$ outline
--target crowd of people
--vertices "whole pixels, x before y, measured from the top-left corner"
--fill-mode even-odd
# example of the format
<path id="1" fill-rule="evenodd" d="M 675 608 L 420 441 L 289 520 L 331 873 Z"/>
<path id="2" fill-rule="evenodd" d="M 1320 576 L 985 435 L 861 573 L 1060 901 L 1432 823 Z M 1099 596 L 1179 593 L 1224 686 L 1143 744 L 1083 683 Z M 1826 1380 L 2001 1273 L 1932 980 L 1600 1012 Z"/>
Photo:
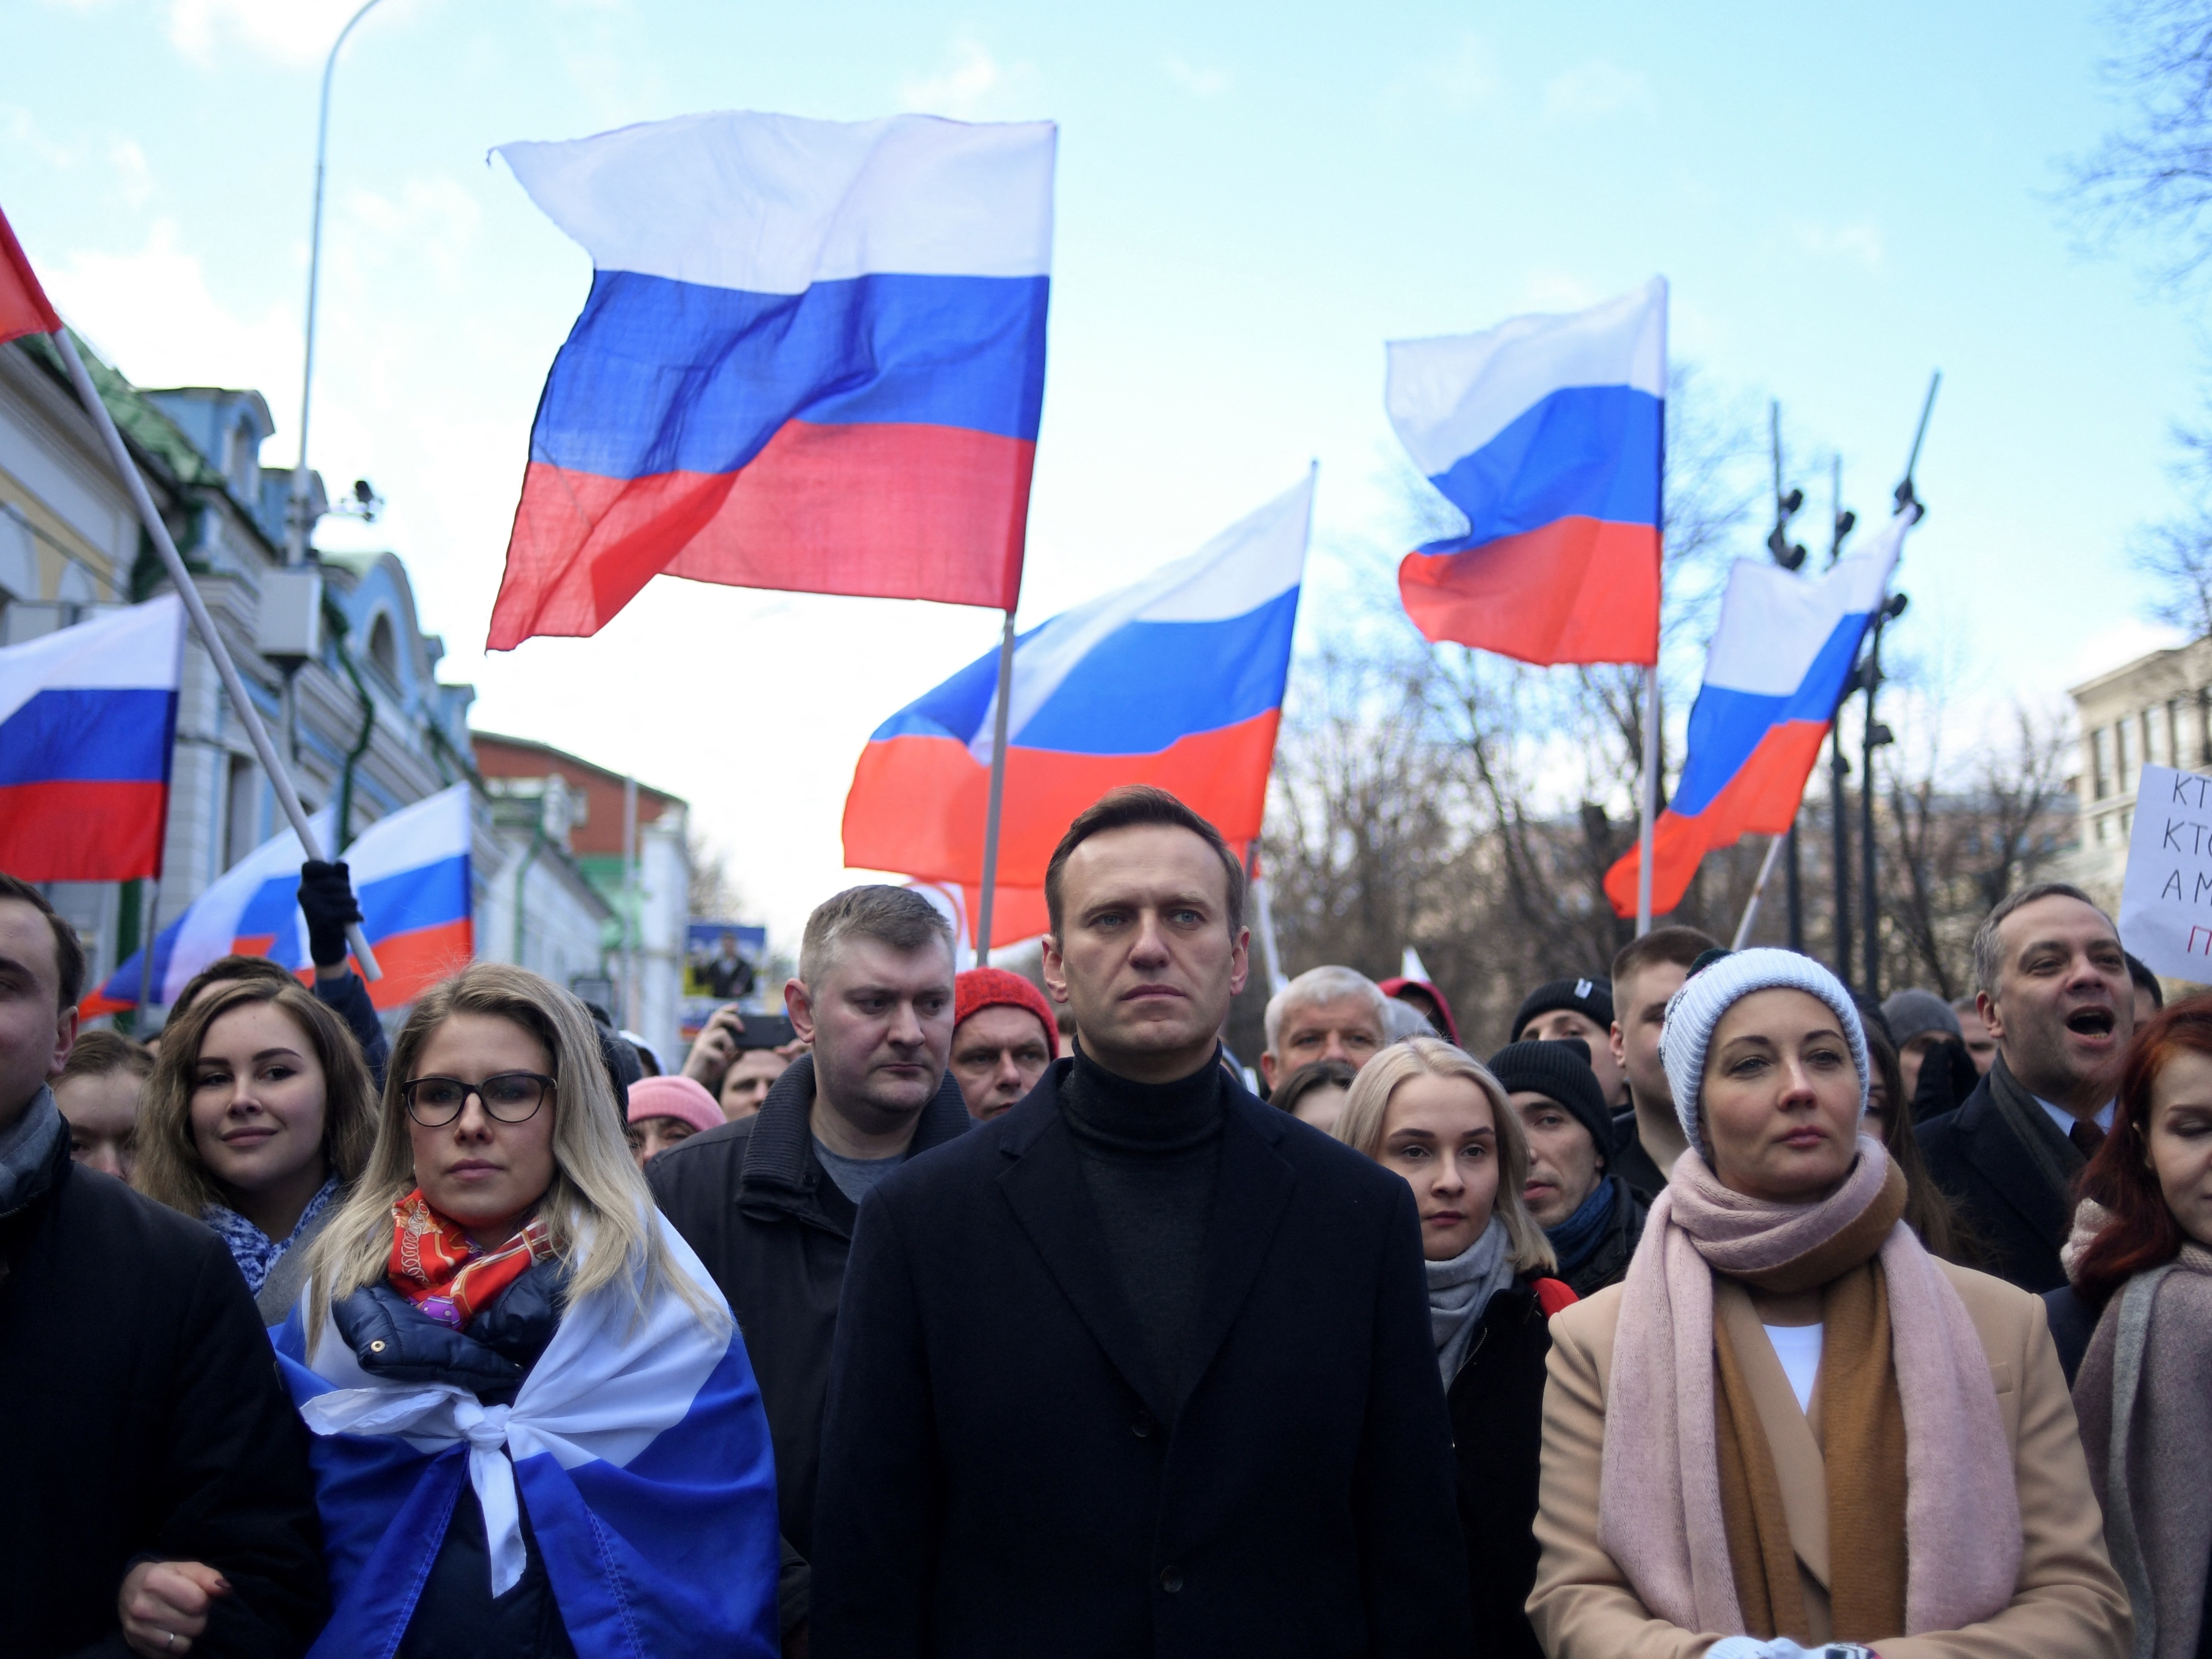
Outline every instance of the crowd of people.
<path id="1" fill-rule="evenodd" d="M 302 872 L 313 976 L 228 957 L 191 981 L 156 1040 L 77 1030 L 83 949 L 36 888 L 0 875 L 0 1650 L 13 1654 L 524 1656 L 1480 1655 L 1711 1659 L 2198 1659 L 2212 1651 L 2212 997 L 2171 1006 L 2087 894 L 2046 883 L 2006 896 L 1976 933 L 1971 1000 L 1910 988 L 1872 1006 L 1811 958 L 1663 927 L 1531 992 L 1484 1056 L 1437 985 L 1316 965 L 1274 994 L 1249 1073 L 1222 1041 L 1250 967 L 1243 866 L 1211 824 L 1164 792 L 1125 788 L 1078 816 L 1050 861 L 1041 975 L 957 966 L 945 918 L 909 889 L 856 886 L 811 913 L 781 1018 L 718 1011 L 674 1072 L 565 990 L 514 966 L 477 963 L 420 999 L 389 1039 L 343 951 L 354 902 L 341 865 Z"/>

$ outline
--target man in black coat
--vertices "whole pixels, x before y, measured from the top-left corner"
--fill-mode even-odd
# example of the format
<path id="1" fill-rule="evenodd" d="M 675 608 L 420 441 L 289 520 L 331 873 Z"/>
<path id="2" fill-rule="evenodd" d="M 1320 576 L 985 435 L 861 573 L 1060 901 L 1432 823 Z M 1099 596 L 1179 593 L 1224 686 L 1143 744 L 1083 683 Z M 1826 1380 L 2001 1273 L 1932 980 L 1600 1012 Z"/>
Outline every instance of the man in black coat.
<path id="1" fill-rule="evenodd" d="M 2111 1126 L 2118 1078 L 2133 1032 L 2133 993 L 2124 952 L 2111 920 L 2079 889 L 2056 883 L 2031 886 L 2002 900 L 1982 923 L 1972 945 L 1980 1010 L 1998 1046 L 1997 1058 L 1959 1109 L 1918 1127 L 1919 1142 L 1929 1175 L 1962 1211 L 1983 1249 L 1986 1270 L 2033 1292 L 2047 1292 L 2067 1283 L 2059 1255 L 2071 1227 L 2074 1182 Z"/>
<path id="2" fill-rule="evenodd" d="M 81 945 L 34 888 L 0 875 L 0 1650 L 10 1656 L 124 1655 L 127 1636 L 141 1650 L 281 1658 L 302 1652 L 327 1615 L 327 1597 L 305 1431 L 287 1398 L 253 1301 L 223 1244 L 207 1229 L 70 1160 L 67 1129 L 47 1086 L 73 1044 L 85 965 Z"/>
<path id="3" fill-rule="evenodd" d="M 815 1520 L 814 1646 L 819 1659 L 1018 1656 L 1466 1656 L 1474 1642 L 1415 1206 L 1404 1181 L 1250 1096 L 1218 1061 L 1218 1033 L 1248 966 L 1242 866 L 1212 826 L 1164 791 L 1117 789 L 1076 819 L 1049 863 L 1044 975 L 1054 1000 L 1073 1006 L 1082 1045 L 1018 1105 L 891 1177 L 861 1206 L 840 1316 Z"/>
<path id="4" fill-rule="evenodd" d="M 872 885 L 842 892 L 815 909 L 803 936 L 799 976 L 785 988 L 793 1031 L 812 1047 L 775 1082 L 758 1115 L 705 1132 L 654 1157 L 646 1170 L 659 1205 L 700 1257 L 731 1304 L 745 1341 L 774 1437 L 783 1559 L 779 1599 L 786 1644 L 795 1648 L 807 1621 L 817 1462 L 838 1308 L 858 1204 L 872 1183 L 906 1158 L 959 1137 L 971 1121 L 958 1083 L 947 1073 L 956 988 L 950 931 L 939 912 L 911 890 Z"/>

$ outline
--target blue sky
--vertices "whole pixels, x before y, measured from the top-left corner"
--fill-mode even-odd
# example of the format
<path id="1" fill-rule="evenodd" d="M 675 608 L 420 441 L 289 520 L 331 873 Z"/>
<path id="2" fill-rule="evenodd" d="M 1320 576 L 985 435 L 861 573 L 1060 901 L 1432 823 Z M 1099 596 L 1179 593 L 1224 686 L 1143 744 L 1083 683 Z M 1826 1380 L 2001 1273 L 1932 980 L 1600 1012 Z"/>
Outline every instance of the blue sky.
<path id="1" fill-rule="evenodd" d="M 335 482 L 368 476 L 392 503 L 380 526 L 330 527 L 326 545 L 393 547 L 410 563 L 427 626 L 448 641 L 447 677 L 478 686 L 477 724 L 544 738 L 689 796 L 757 910 L 787 932 L 839 880 L 836 826 L 854 759 L 879 720 L 992 645 L 997 619 L 981 611 L 656 584 L 599 638 L 480 653 L 539 386 L 589 284 L 589 261 L 533 210 L 489 148 L 722 106 L 857 119 L 902 109 L 1062 123 L 1050 359 L 1023 608 L 1026 624 L 1183 552 L 1322 463 L 1307 618 L 1372 594 L 1395 526 L 1381 344 L 1601 299 L 1659 270 L 1674 283 L 1673 351 L 1722 394 L 1783 400 L 1793 454 L 1843 454 L 1846 504 L 1878 511 L 1896 477 L 1929 369 L 1946 376 L 1920 478 L 1932 509 L 1901 574 L 1915 605 L 1896 641 L 1945 659 L 1964 707 L 2041 700 L 2156 641 L 2125 550 L 2131 528 L 2172 508 L 2167 428 L 2199 404 L 2198 308 L 2146 283 L 2140 249 L 2083 253 L 2057 194 L 2062 163 L 2115 118 L 2097 64 L 2112 48 L 2094 0 L 2049 4 L 1083 5 L 749 5 L 676 0 L 383 0 L 338 66 L 313 462 Z M 264 459 L 293 457 L 317 76 L 349 0 L 13 0 L 0 71 L 0 200 L 64 312 L 139 382 L 258 386 L 280 423 Z"/>

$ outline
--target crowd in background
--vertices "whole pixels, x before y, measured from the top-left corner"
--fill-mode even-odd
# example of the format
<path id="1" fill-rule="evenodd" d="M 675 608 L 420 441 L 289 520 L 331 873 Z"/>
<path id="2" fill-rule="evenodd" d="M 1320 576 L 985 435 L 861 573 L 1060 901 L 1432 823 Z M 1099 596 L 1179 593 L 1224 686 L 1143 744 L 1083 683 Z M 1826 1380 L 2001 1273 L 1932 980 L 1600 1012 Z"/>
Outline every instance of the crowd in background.
<path id="1" fill-rule="evenodd" d="M 76 1029 L 83 951 L 36 889 L 0 876 L 0 1648 L 10 1653 L 526 1655 L 1548 1655 L 1553 1659 L 1786 1659 L 1823 1649 L 1904 1659 L 2188 1659 L 2212 1652 L 2212 999 L 2172 1006 L 2086 894 L 2051 883 L 2010 894 L 1981 923 L 1969 1000 L 1911 989 L 1867 1004 L 1811 958 L 1662 927 L 1531 992 L 1485 1054 L 1434 984 L 1314 966 L 1273 994 L 1249 1070 L 1220 1036 L 1249 963 L 1243 866 L 1210 824 L 1160 791 L 1127 788 L 1078 817 L 1052 860 L 1040 975 L 957 964 L 945 920 L 910 890 L 854 887 L 811 914 L 780 1019 L 719 1010 L 675 1067 L 566 991 L 515 967 L 473 964 L 420 1000 L 389 1037 L 344 953 L 354 904 L 343 866 L 308 865 L 300 890 L 317 966 L 308 984 L 261 958 L 227 957 L 188 984 L 155 1040 Z"/>

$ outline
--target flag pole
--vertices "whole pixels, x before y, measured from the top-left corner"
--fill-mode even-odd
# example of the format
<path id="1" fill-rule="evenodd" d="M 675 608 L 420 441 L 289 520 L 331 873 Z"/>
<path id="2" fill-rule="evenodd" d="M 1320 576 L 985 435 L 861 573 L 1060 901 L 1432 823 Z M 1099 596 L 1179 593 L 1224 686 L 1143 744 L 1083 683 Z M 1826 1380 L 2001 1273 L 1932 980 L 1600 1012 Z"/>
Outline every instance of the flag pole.
<path id="1" fill-rule="evenodd" d="M 1759 908 L 1763 891 L 1787 839 L 1786 836 L 1778 835 L 1771 837 L 1738 927 L 1729 947 L 1733 951 L 1742 951 L 1750 938 Z"/>
<path id="2" fill-rule="evenodd" d="M 989 781 L 981 891 L 975 945 L 977 965 L 988 965 L 992 941 L 993 916 L 1010 720 L 1011 685 L 1016 644 L 1014 610 L 1009 608 L 1005 616 L 998 670 L 993 758 Z"/>
<path id="3" fill-rule="evenodd" d="M 111 458 L 131 496 L 141 520 L 218 672 L 233 705 L 307 860 L 320 861 L 324 855 L 290 777 L 244 686 L 228 647 L 213 624 L 199 593 L 111 416 L 87 371 L 66 327 L 52 333 L 77 393 L 102 436 Z M 365 980 L 380 980 L 381 971 L 360 923 L 347 927 L 347 938 Z"/>
<path id="4" fill-rule="evenodd" d="M 137 998 L 134 1013 L 133 1035 L 142 1038 L 149 1034 L 144 1028 L 150 1006 L 152 970 L 159 921 L 160 877 L 146 878 L 145 920 L 142 930 L 142 961 Z"/>
<path id="5" fill-rule="evenodd" d="M 1659 696 L 1656 663 L 1647 667 L 1643 728 L 1643 772 L 1640 792 L 1641 818 L 1638 842 L 1637 937 L 1640 938 L 1650 932 L 1652 925 L 1652 896 L 1654 843 L 1657 788 L 1657 732 L 1659 716 Z"/>

